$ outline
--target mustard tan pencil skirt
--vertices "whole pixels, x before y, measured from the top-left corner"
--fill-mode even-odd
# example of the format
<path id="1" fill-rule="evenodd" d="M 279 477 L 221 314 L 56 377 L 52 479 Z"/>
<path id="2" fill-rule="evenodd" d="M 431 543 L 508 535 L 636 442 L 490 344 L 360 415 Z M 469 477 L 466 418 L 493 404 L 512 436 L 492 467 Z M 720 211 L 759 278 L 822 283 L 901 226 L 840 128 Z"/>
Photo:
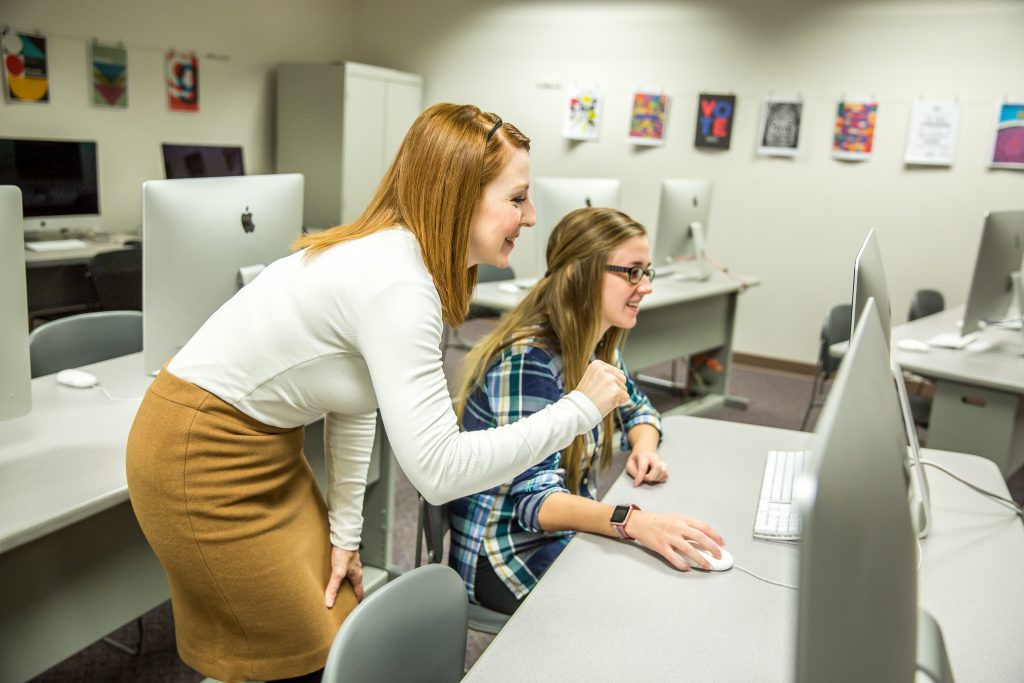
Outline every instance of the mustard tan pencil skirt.
<path id="1" fill-rule="evenodd" d="M 143 400 L 129 436 L 127 451 L 127 477 L 131 502 L 142 529 L 168 575 L 178 650 L 183 661 L 203 674 L 223 681 L 262 680 L 297 676 L 322 668 L 338 627 L 357 602 L 347 580 L 333 609 L 325 608 L 323 595 L 330 573 L 330 545 L 326 506 L 302 451 L 303 430 L 270 427 L 247 416 L 214 395 L 165 371 L 158 375 Z"/>

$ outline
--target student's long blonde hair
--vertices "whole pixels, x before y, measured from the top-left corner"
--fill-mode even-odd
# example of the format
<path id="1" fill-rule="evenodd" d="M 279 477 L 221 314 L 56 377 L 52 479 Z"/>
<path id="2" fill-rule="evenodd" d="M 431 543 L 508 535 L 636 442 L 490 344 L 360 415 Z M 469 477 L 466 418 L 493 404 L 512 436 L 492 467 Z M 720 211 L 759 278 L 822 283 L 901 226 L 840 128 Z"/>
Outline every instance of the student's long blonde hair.
<path id="1" fill-rule="evenodd" d="M 458 327 L 464 320 L 476 279 L 476 267 L 467 268 L 467 255 L 471 221 L 484 187 L 502 171 L 514 148 L 529 150 L 530 140 L 510 123 L 500 123 L 498 115 L 483 112 L 475 106 L 443 103 L 431 106 L 419 115 L 407 133 L 368 207 L 353 223 L 334 227 L 321 233 L 301 236 L 292 247 L 305 250 L 309 258 L 339 243 L 367 236 L 379 230 L 399 225 L 408 228 L 418 239 L 425 264 L 432 277 L 441 302 L 445 322 Z"/>
<path id="2" fill-rule="evenodd" d="M 598 359 L 614 364 L 616 352 L 625 334 L 622 328 L 610 327 L 601 338 L 603 280 L 610 255 L 627 240 L 647 234 L 642 226 L 618 210 L 604 208 L 584 208 L 568 213 L 553 230 L 546 251 L 547 273 L 518 305 L 501 319 L 496 328 L 477 343 L 466 357 L 463 377 L 456 408 L 461 420 L 469 395 L 483 383 L 486 372 L 505 349 L 525 339 L 536 339 L 530 343 L 562 356 L 563 378 L 566 390 L 571 391 L 581 379 L 595 350 Z M 562 459 L 567 488 L 574 493 L 579 492 L 585 449 L 585 435 L 579 435 L 567 448 Z M 610 413 L 603 421 L 598 463 L 603 468 L 610 464 L 613 418 Z"/>

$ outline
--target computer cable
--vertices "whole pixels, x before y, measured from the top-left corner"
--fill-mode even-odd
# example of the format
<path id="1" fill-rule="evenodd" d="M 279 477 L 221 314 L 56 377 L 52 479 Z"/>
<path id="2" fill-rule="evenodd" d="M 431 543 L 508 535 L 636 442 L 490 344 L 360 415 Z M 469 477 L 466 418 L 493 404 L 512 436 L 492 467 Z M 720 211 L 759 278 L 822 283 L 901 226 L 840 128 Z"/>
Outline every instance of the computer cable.
<path id="1" fill-rule="evenodd" d="M 976 492 L 991 499 L 999 504 L 1004 506 L 1012 510 L 1024 520 L 1024 507 L 1009 499 L 981 488 L 963 479 L 949 470 L 933 461 L 922 459 L 921 463 L 938 470 L 958 481 Z"/>
<path id="2" fill-rule="evenodd" d="M 96 384 L 95 388 L 99 389 L 109 400 L 116 401 L 139 401 L 140 399 L 136 397 L 134 398 L 125 398 L 112 396 L 102 385 Z"/>
<path id="3" fill-rule="evenodd" d="M 791 589 L 798 590 L 798 586 L 788 584 L 765 578 L 739 565 L 735 564 L 732 567 L 741 571 L 757 579 L 770 584 Z"/>

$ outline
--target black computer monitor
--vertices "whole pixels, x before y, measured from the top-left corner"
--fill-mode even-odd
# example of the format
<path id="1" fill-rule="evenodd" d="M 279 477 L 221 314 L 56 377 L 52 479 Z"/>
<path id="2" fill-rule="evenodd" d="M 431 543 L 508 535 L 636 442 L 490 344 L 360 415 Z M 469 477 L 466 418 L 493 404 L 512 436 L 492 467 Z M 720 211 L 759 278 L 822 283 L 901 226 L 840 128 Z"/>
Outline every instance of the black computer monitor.
<path id="1" fill-rule="evenodd" d="M 986 212 L 980 244 L 960 332 L 961 337 L 980 330 L 982 323 L 1001 320 L 1006 316 L 1013 297 L 1011 274 L 1020 270 L 1024 256 L 1024 211 Z"/>
<path id="2" fill-rule="evenodd" d="M 21 190 L 25 232 L 55 231 L 67 228 L 94 228 L 99 216 L 97 145 L 96 141 L 54 140 L 0 138 L 0 185 L 13 185 Z"/>
<path id="3" fill-rule="evenodd" d="M 164 143 L 162 149 L 166 179 L 199 178 L 245 175 L 242 146 L 217 146 L 170 144 Z"/>

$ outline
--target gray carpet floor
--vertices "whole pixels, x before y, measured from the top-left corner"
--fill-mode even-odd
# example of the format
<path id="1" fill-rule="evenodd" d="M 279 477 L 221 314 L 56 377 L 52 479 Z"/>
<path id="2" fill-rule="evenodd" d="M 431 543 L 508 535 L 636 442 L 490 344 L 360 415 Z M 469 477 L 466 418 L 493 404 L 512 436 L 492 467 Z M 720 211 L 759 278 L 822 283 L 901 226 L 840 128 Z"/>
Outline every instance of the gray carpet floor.
<path id="1" fill-rule="evenodd" d="M 203 680 L 203 676 L 186 666 L 178 657 L 175 650 L 173 620 L 168 602 L 143 616 L 144 638 L 140 655 L 131 655 L 114 648 L 101 640 L 32 680 L 36 683 L 139 682 L 193 683 Z M 809 377 L 734 365 L 729 388 L 731 394 L 747 398 L 750 405 L 745 409 L 725 407 L 705 415 L 709 418 L 790 429 L 798 429 L 809 400 L 811 385 Z M 416 528 L 416 492 L 399 470 L 397 478 L 393 536 L 393 558 L 396 565 L 404 569 L 413 568 Z M 470 632 L 467 642 L 466 668 L 472 665 L 491 641 L 493 636 Z M 647 391 L 653 403 L 662 411 L 678 405 L 683 399 L 670 393 L 651 388 Z M 622 469 L 625 458 L 621 454 L 600 480 L 602 494 Z M 1024 503 L 1024 468 L 1008 481 L 1014 499 Z M 446 358 L 446 368 L 449 378 L 456 378 L 462 357 L 462 352 L 450 350 Z M 134 622 L 110 635 L 121 641 L 134 644 L 138 638 Z M 646 374 L 668 378 L 671 369 L 667 365 L 644 370 Z M 464 332 L 471 339 L 486 328 L 478 321 L 468 325 Z"/>

